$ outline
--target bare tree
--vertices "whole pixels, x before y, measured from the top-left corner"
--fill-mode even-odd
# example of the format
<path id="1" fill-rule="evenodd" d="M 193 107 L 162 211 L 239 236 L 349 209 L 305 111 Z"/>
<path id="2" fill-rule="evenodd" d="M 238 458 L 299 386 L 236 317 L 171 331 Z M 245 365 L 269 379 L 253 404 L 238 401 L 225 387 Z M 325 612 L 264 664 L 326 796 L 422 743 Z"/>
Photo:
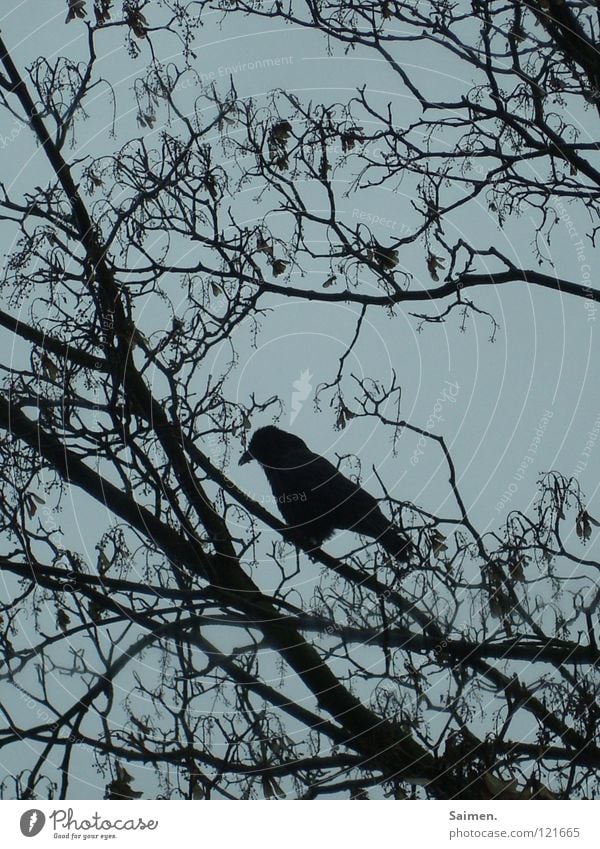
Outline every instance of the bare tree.
<path id="1" fill-rule="evenodd" d="M 552 470 L 542 479 L 535 513 L 510 512 L 500 533 L 481 533 L 465 504 L 454 459 L 442 435 L 404 417 L 399 381 L 353 377 L 347 363 L 370 310 L 413 316 L 416 323 L 486 321 L 494 338 L 497 320 L 476 301 L 479 288 L 527 284 L 597 302 L 598 289 L 556 275 L 544 250 L 570 202 L 585 207 L 593 247 L 599 211 L 596 142 L 566 116 L 585 112 L 592 125 L 597 109 L 596 7 L 564 0 L 476 3 L 464 11 L 447 3 L 222 3 L 223 21 L 242 13 L 285 20 L 324 33 L 329 49 L 368 50 L 389 64 L 414 106 L 415 119 L 403 120 L 361 88 L 345 103 L 308 103 L 290 92 L 274 91 L 260 103 L 201 80 L 192 46 L 198 5 L 69 0 L 66 23 L 87 32 L 86 60 L 40 58 L 26 70 L 17 66 L 9 45 L 1 42 L 0 104 L 35 140 L 45 160 L 46 180 L 23 191 L 0 185 L 0 217 L 13 244 L 2 281 L 5 350 L 0 407 L 2 562 L 2 762 L 23 764 L 1 782 L 5 797 L 68 797 L 73 779 L 97 769 L 108 798 L 320 797 L 330 795 L 451 798 L 576 798 L 597 793 L 598 733 L 597 561 L 581 554 L 595 524 L 576 480 Z M 419 552 L 410 566 L 398 568 L 371 539 L 339 556 L 304 549 L 273 512 L 241 490 L 227 475 L 259 413 L 280 416 L 284 400 L 258 386 L 241 400 L 230 389 L 240 346 L 252 344 L 274 297 L 355 306 L 355 332 L 315 398 L 326 427 L 342 429 L 352 420 L 371 419 L 384 440 L 411 431 L 445 463 L 449 497 L 443 516 L 388 495 L 381 503 Z M 98 58 L 117 37 L 149 63 L 135 83 L 139 136 L 92 156 L 81 142 L 91 108 L 120 114 L 117 90 L 100 75 Z M 498 248 L 469 242 L 448 224 L 465 208 L 483 202 L 502 229 L 526 208 L 533 217 L 534 267 L 522 267 Z M 402 234 L 382 244 L 372 223 L 339 212 L 342 194 L 355 198 L 399 183 L 411 202 Z M 406 70 L 403 54 L 422 45 L 466 68 L 473 87 L 440 101 Z M 96 563 L 59 520 L 62 504 L 97 504 Z M 401 249 L 413 245 L 432 283 L 424 287 L 398 268 Z M 260 212 L 249 226 L 238 199 L 250 186 Z M 161 61 L 161 45 L 177 39 L 180 63 Z M 298 574 L 322 567 L 313 592 L 303 590 Z M 220 344 L 231 348 L 227 365 L 215 373 L 212 356 Z M 182 105 L 183 79 L 194 84 L 193 108 Z"/>

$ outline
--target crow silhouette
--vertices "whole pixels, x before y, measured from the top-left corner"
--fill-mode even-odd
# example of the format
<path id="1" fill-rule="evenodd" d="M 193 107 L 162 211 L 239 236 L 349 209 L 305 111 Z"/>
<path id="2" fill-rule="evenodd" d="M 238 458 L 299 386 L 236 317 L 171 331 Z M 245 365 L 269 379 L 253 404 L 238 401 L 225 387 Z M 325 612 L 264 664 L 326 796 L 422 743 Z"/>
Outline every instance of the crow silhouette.
<path id="1" fill-rule="evenodd" d="M 334 529 L 351 530 L 359 534 L 376 539 L 389 555 L 399 560 L 408 561 L 413 553 L 413 546 L 409 539 L 383 515 L 375 498 L 341 473 L 325 458 L 312 452 L 300 437 L 273 426 L 266 426 L 255 431 L 246 450 L 239 461 L 240 466 L 256 459 L 264 470 L 281 513 L 292 532 L 312 545 L 319 546 L 334 533 Z"/>

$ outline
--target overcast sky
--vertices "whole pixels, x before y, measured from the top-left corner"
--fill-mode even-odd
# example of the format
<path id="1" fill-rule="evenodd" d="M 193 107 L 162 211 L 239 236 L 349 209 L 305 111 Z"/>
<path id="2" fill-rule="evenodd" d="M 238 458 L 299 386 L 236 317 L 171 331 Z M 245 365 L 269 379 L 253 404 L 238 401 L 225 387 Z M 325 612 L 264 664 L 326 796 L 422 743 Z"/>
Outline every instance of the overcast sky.
<path id="1" fill-rule="evenodd" d="M 476 304 L 492 312 L 499 325 L 494 343 L 490 342 L 491 324 L 485 316 L 470 317 L 462 333 L 458 313 L 442 324 L 428 324 L 418 333 L 418 321 L 401 308 L 392 319 L 379 310 L 368 311 L 360 341 L 352 352 L 347 371 L 388 381 L 394 371 L 402 388 L 402 415 L 418 426 L 432 427 L 446 439 L 455 460 L 466 505 L 481 530 L 498 529 L 510 508 L 526 509 L 534 496 L 538 474 L 551 469 L 578 476 L 592 515 L 600 515 L 599 468 L 600 398 L 595 374 L 597 313 L 579 299 L 514 283 L 500 289 L 471 291 Z M 286 406 L 280 425 L 299 434 L 312 448 L 332 458 L 355 451 L 362 460 L 366 485 L 374 495 L 382 494 L 370 468 L 374 465 L 391 494 L 438 513 L 454 516 L 443 459 L 432 443 L 420 454 L 417 436 L 405 432 L 393 457 L 390 436 L 371 422 L 353 421 L 342 432 L 334 429 L 335 413 L 325 402 L 320 413 L 314 409 L 314 390 L 323 382 L 331 381 L 352 335 L 359 311 L 351 305 L 322 305 L 273 296 L 255 345 L 246 326 L 237 329 L 233 342 L 241 358 L 227 385 L 230 398 L 248 403 L 251 393 L 264 397 L 279 393 Z M 386 65 L 359 51 L 345 56 L 338 46 L 327 56 L 325 39 L 294 27 L 231 16 L 221 26 L 217 14 L 207 15 L 197 37 L 197 73 L 226 90 L 231 75 L 239 95 L 259 101 L 273 88 L 291 89 L 304 99 L 327 103 L 347 100 L 357 85 L 365 84 L 380 106 L 390 102 L 398 121 L 409 120 L 418 112 Z M 88 121 L 80 124 L 73 155 L 99 156 L 114 151 L 129 138 L 140 133 L 132 90 L 135 76 L 142 72 L 150 57 L 129 58 L 115 36 L 113 47 L 101 60 L 102 72 L 117 90 L 116 140 L 110 137 L 112 115 L 106 90 L 98 90 Z M 77 21 L 66 26 L 64 0 L 26 0 L 12 5 L 0 20 L 3 36 L 21 69 L 37 56 L 82 55 L 85 27 Z M 527 214 L 500 231 L 484 205 L 473 204 L 443 225 L 477 244 L 492 244 L 527 268 L 537 267 L 532 245 L 534 237 Z M 366 215 L 382 219 L 372 229 L 379 240 L 387 245 L 415 220 L 410 189 L 399 182 L 340 201 L 340 214 L 348 223 Z M 44 184 L 52 177 L 41 150 L 7 112 L 0 112 L 0 180 L 12 190 Z M 589 245 L 577 246 L 586 226 L 584 209 L 568 209 L 547 250 L 559 275 L 595 285 L 596 257 Z M 87 554 L 92 568 L 96 563 L 95 545 L 107 520 L 90 501 L 75 493 L 60 520 L 69 544 Z M 469 89 L 471 79 L 456 79 L 457 68 L 435 66 L 440 53 L 405 47 L 404 63 L 426 88 L 444 93 Z M 228 475 L 257 499 L 270 495 L 257 464 L 238 468 L 241 442 L 226 457 Z M 431 286 L 421 247 L 403 249 L 400 264 L 415 277 L 415 285 Z M 236 199 L 236 213 L 249 224 L 263 213 L 251 190 Z M 157 329 L 162 319 L 161 306 L 149 300 L 137 318 L 144 331 Z M 218 373 L 226 364 L 231 350 L 225 345 L 213 351 L 206 369 Z M 97 779 L 82 766 L 81 783 L 72 792 L 87 798 Z M 169 41 L 162 59 L 180 61 L 174 39 Z M 315 269 L 315 281 L 290 278 L 294 285 L 318 286 L 323 279 Z M 5 227 L 4 253 L 10 253 L 15 235 Z M 146 134 L 148 144 L 160 132 L 160 123 Z M 193 86 L 180 92 L 182 103 L 193 96 Z M 272 421 L 268 414 L 252 423 L 254 428 Z M 571 117 L 585 126 L 586 114 Z"/>

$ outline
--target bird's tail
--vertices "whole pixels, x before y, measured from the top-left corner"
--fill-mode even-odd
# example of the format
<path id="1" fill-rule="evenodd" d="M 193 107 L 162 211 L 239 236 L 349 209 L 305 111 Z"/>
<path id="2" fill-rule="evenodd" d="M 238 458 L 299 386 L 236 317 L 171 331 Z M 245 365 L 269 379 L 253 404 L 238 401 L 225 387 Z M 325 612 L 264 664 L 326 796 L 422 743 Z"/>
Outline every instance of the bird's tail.
<path id="1" fill-rule="evenodd" d="M 377 541 L 391 557 L 397 560 L 405 562 L 410 562 L 415 550 L 413 543 L 405 535 L 392 525 L 389 525 L 386 529 L 377 539 Z"/>

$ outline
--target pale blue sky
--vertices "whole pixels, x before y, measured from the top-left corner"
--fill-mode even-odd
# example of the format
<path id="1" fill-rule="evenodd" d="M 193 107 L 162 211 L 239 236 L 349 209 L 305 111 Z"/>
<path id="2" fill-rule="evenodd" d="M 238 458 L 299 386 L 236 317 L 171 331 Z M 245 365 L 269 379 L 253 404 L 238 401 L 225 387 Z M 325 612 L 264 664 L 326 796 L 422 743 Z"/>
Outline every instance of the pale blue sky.
<path id="1" fill-rule="evenodd" d="M 392 319 L 379 310 L 368 311 L 361 338 L 349 361 L 349 372 L 387 380 L 394 369 L 403 391 L 403 416 L 424 428 L 448 382 L 458 386 L 454 401 L 444 400 L 435 431 L 445 436 L 459 472 L 458 482 L 471 516 L 482 530 L 497 530 L 506 514 L 496 506 L 512 483 L 508 508 L 526 509 L 534 496 L 537 474 L 553 468 L 569 474 L 585 459 L 578 476 L 592 515 L 600 515 L 600 448 L 586 452 L 587 437 L 600 416 L 600 401 L 593 369 L 598 346 L 595 316 L 581 300 L 516 283 L 499 289 L 470 291 L 475 304 L 492 312 L 500 326 L 495 343 L 489 342 L 490 322 L 483 316 L 468 319 L 466 333 L 460 333 L 458 315 L 417 332 L 417 321 L 400 307 Z M 323 38 L 297 28 L 239 17 L 228 18 L 220 28 L 217 14 L 207 15 L 197 38 L 197 72 L 225 90 L 229 68 L 239 94 L 259 102 L 275 87 L 291 89 L 305 100 L 341 102 L 364 82 L 380 106 L 390 102 L 399 122 L 413 119 L 418 112 L 385 65 L 359 53 L 344 56 L 338 47 L 327 57 Z M 254 347 L 247 327 L 238 328 L 233 339 L 240 364 L 226 383 L 230 398 L 246 404 L 252 392 L 263 398 L 278 393 L 286 405 L 280 426 L 289 428 L 294 383 L 308 370 L 313 389 L 334 377 L 338 359 L 351 339 L 358 311 L 351 305 L 318 305 L 273 296 Z M 427 510 L 452 516 L 446 469 L 437 448 L 431 444 L 413 465 L 418 437 L 406 432 L 392 457 L 390 435 L 367 421 L 352 421 L 344 431 L 334 431 L 335 414 L 326 401 L 317 415 L 310 392 L 291 427 L 315 450 L 331 457 L 356 451 L 362 459 L 365 484 L 375 496 L 382 494 L 369 468 L 374 464 L 392 495 L 415 502 Z M 132 85 L 149 58 L 129 59 L 115 35 L 113 48 L 99 63 L 117 93 L 116 140 L 108 135 L 112 119 L 108 89 L 98 89 L 87 121 L 80 124 L 72 156 L 110 154 L 133 135 L 144 132 L 148 143 L 160 133 L 162 115 L 152 132 L 138 128 Z M 39 54 L 78 56 L 85 31 L 81 23 L 64 24 L 65 4 L 60 0 L 18 2 L 1 20 L 2 33 L 20 69 Z M 443 222 L 446 229 L 480 245 L 494 245 L 525 267 L 536 268 L 531 225 L 526 214 L 500 231 L 484 205 L 474 205 Z M 387 220 L 372 229 L 385 245 L 415 220 L 410 183 L 399 182 L 340 201 L 340 215 L 350 224 L 361 211 Z M 13 141 L 14 120 L 8 113 L 0 114 L 0 181 L 15 192 L 51 179 L 44 156 L 25 130 Z M 92 569 L 96 563 L 95 545 L 109 517 L 75 491 L 59 519 L 69 545 L 87 553 Z M 549 251 L 558 273 L 579 282 L 597 269 L 595 252 L 586 244 L 584 260 L 572 234 L 586 230 L 585 210 L 573 208 L 571 235 L 566 225 L 557 226 Z M 456 67 L 433 67 L 434 58 L 406 45 L 403 60 L 427 89 L 456 93 Z M 256 465 L 237 468 L 241 445 L 231 445 L 226 472 L 258 501 L 269 496 L 266 480 Z M 431 286 L 422 246 L 402 248 L 400 263 L 420 285 Z M 265 211 L 253 201 L 255 187 L 234 199 L 235 213 L 248 224 Z M 162 306 L 149 300 L 137 318 L 145 331 L 160 328 Z M 71 790 L 85 798 L 95 781 L 86 752 L 80 752 L 82 781 Z M 205 370 L 217 372 L 226 364 L 230 349 L 225 345 L 213 351 Z M 521 480 L 515 479 L 543 419 L 543 436 Z M 316 267 L 304 281 L 292 275 L 291 284 L 320 286 L 323 271 Z M 165 48 L 164 61 L 178 59 L 174 39 Z M 191 103 L 194 87 L 180 88 L 181 104 Z M 13 233 L 5 226 L 4 253 L 11 251 Z M 307 568 L 298 581 L 311 585 L 317 576 Z M 267 588 L 274 576 L 269 570 L 256 578 Z M 344 540 L 333 540 L 331 550 L 344 550 Z M 271 420 L 266 416 L 251 423 L 255 428 Z M 265 531 L 266 552 L 273 537 Z M 585 125 L 586 113 L 574 117 Z M 467 90 L 470 79 L 457 83 Z M 265 60 L 281 62 L 275 69 Z M 10 356 L 18 364 L 17 348 Z"/>

